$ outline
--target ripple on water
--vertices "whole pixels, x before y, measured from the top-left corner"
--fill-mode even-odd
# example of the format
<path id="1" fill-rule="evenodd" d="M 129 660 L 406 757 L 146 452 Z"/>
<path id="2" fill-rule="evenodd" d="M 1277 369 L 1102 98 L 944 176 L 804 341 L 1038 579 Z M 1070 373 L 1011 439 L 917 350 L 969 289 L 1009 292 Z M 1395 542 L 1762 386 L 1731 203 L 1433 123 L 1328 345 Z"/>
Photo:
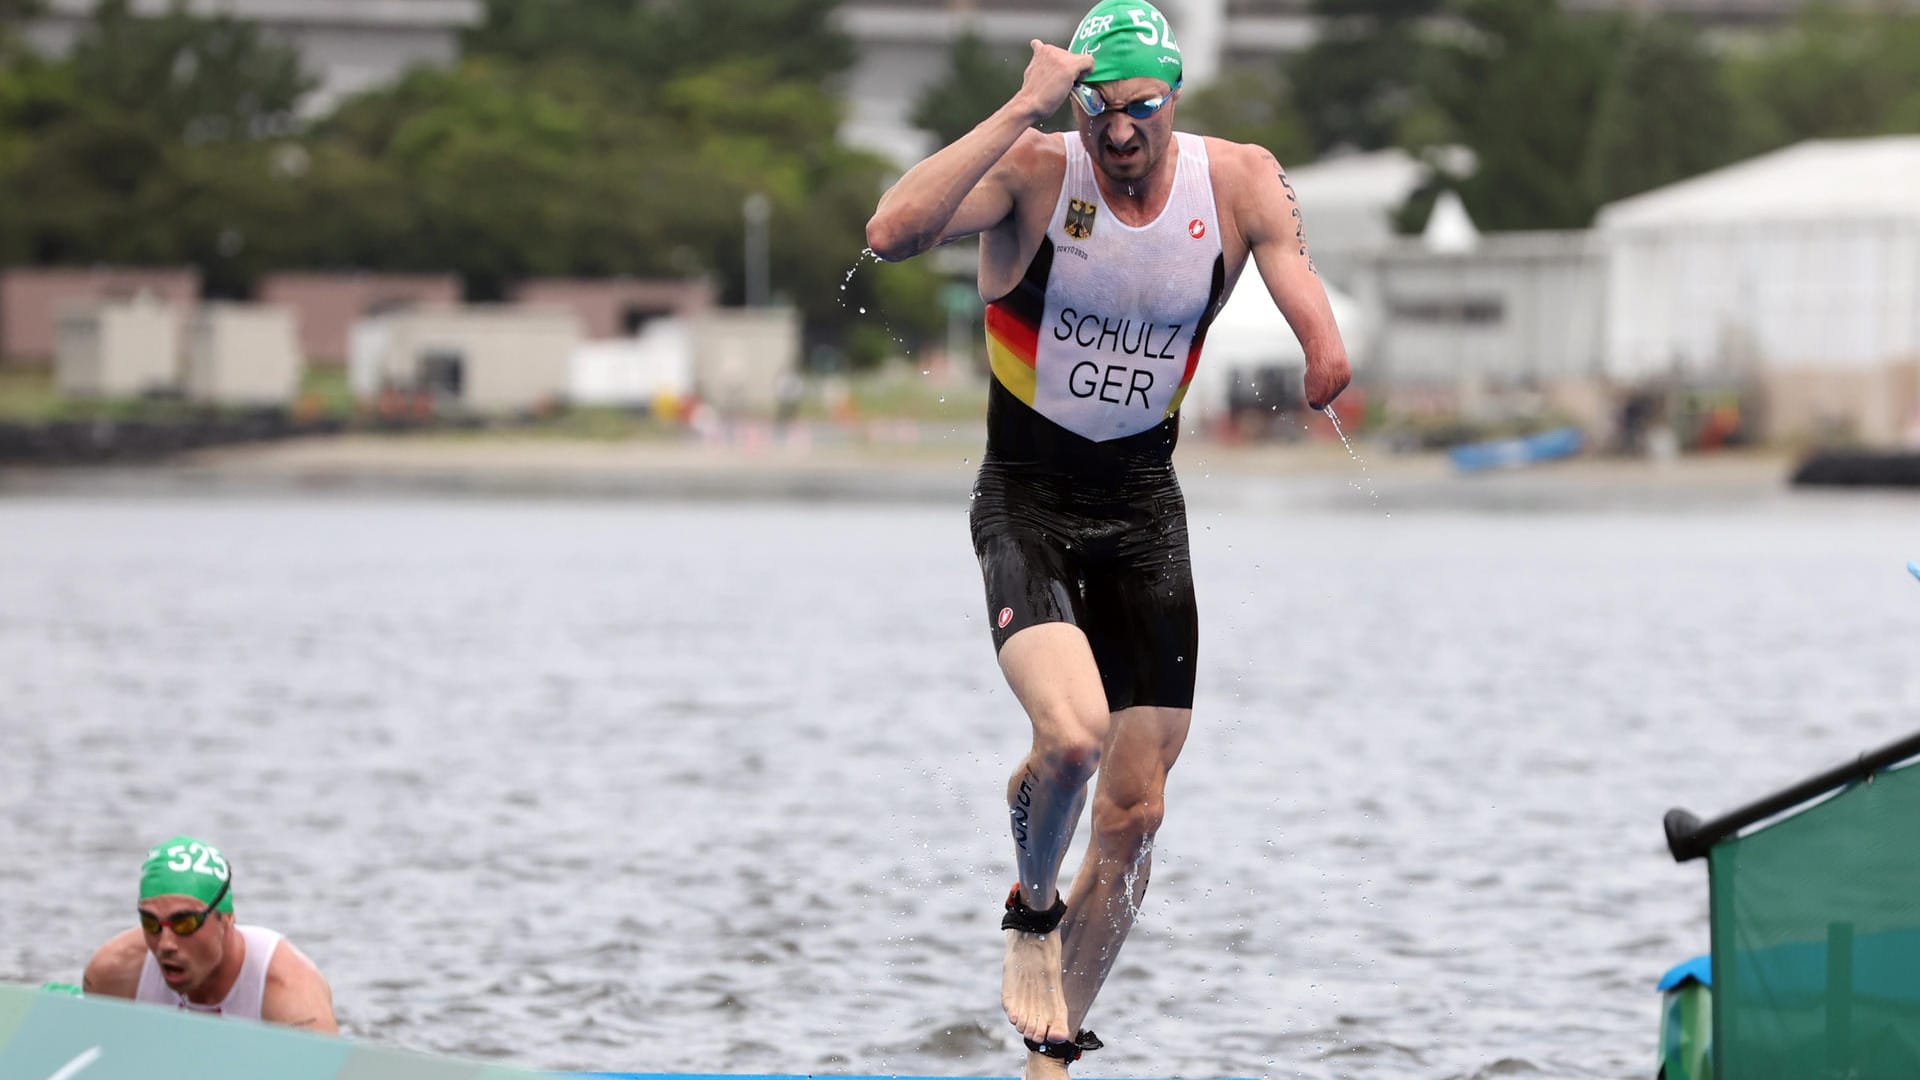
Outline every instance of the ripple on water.
<path id="1" fill-rule="evenodd" d="M 999 906 L 1010 872 L 1003 794 L 1026 730 L 980 629 L 977 572 L 956 507 L 153 499 L 0 502 L 0 820 L 15 843 L 0 867 L 0 979 L 70 981 L 92 948 L 125 924 L 125 891 L 152 829 L 204 831 L 234 855 L 246 917 L 286 931 L 326 970 L 349 1032 L 385 1043 L 564 1069 L 1008 1075 L 1021 1051 L 999 1011 Z M 1195 710 L 1138 924 L 1088 1024 L 1104 1037 L 1100 1074 L 1353 1078 L 1630 1075 L 1653 1053 L 1659 972 L 1706 949 L 1705 879 L 1664 856 L 1659 821 L 1668 806 L 1723 810 L 1887 740 L 1920 709 L 1907 644 L 1920 637 L 1920 605 L 1886 585 L 1911 539 L 1910 514 L 1781 503 L 1727 513 L 1318 514 L 1231 492 L 1217 476 L 1189 492 L 1211 527 L 1193 535 L 1206 641 Z M 185 748 L 165 773 L 154 769 L 154 745 Z"/>

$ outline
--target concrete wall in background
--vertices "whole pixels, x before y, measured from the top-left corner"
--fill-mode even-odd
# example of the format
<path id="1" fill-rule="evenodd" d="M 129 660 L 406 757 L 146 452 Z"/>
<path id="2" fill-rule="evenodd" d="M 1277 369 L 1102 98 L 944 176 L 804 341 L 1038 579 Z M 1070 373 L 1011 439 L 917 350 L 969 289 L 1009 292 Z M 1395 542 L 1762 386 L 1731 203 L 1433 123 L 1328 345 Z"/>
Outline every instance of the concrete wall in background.
<path id="1" fill-rule="evenodd" d="M 801 319 L 797 310 L 789 308 L 715 309 L 690 320 L 696 394 L 724 416 L 772 416 L 779 410 L 782 379 L 797 369 L 800 356 Z"/>
<path id="2" fill-rule="evenodd" d="M 1452 254 L 1431 251 L 1417 241 L 1406 241 L 1374 257 L 1368 298 L 1377 304 L 1377 330 L 1369 376 L 1393 387 L 1442 387 L 1467 384 L 1500 385 L 1587 378 L 1600 372 L 1604 303 L 1605 263 L 1589 232 L 1533 232 L 1484 235 L 1471 252 Z"/>
<path id="3" fill-rule="evenodd" d="M 571 356 L 583 337 L 579 320 L 571 311 L 500 305 L 403 312 L 370 320 L 356 328 L 351 380 L 356 393 L 366 398 L 388 387 L 432 393 L 449 408 L 482 414 L 512 413 L 563 400 L 567 392 Z"/>
<path id="4" fill-rule="evenodd" d="M 256 291 L 259 301 L 291 310 L 298 330 L 301 352 L 316 366 L 344 365 L 349 353 L 349 331 L 357 320 L 384 312 L 415 307 L 451 308 L 460 304 L 462 289 L 459 277 L 453 274 L 279 273 L 263 276 Z"/>
<path id="5" fill-rule="evenodd" d="M 89 308 L 104 302 L 132 300 L 145 294 L 186 314 L 196 305 L 201 285 L 200 273 L 194 268 L 23 268 L 0 271 L 0 363 L 49 364 L 56 359 L 56 323 L 63 309 Z"/>
<path id="6" fill-rule="evenodd" d="M 220 405 L 279 406 L 290 404 L 298 393 L 304 365 L 296 335 L 292 311 L 267 305 L 211 304 L 202 306 L 189 322 L 185 337 L 183 389 L 190 400 Z"/>
<path id="7" fill-rule="evenodd" d="M 530 280 L 514 288 L 510 295 L 514 302 L 528 306 L 567 309 L 577 314 L 588 339 L 632 338 L 646 321 L 667 316 L 691 316 L 714 306 L 717 292 L 711 283 L 703 281 L 544 278 Z"/>
<path id="8" fill-rule="evenodd" d="M 55 386 L 62 395 L 78 398 L 126 398 L 176 390 L 179 384 L 179 352 L 181 314 L 178 308 L 151 299 L 68 307 L 58 319 L 55 370 Z"/>
<path id="9" fill-rule="evenodd" d="M 1784 442 L 1857 441 L 1872 446 L 1914 446 L 1920 433 L 1920 357 L 1878 365 L 1837 369 L 1825 366 L 1796 368 L 1770 367 L 1761 374 L 1764 409 L 1760 433 L 1763 440 Z"/>

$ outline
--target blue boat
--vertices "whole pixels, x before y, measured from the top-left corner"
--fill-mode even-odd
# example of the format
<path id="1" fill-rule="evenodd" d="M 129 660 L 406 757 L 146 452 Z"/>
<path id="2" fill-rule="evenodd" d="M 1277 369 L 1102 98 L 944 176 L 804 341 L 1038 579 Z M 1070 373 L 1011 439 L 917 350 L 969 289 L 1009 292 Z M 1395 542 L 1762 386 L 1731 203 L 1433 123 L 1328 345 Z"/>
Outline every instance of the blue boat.
<path id="1" fill-rule="evenodd" d="M 1469 473 L 1520 467 L 1571 457 L 1580 452 L 1584 445 L 1584 435 L 1578 427 L 1568 426 L 1523 437 L 1475 442 L 1454 447 L 1447 452 L 1457 470 Z"/>

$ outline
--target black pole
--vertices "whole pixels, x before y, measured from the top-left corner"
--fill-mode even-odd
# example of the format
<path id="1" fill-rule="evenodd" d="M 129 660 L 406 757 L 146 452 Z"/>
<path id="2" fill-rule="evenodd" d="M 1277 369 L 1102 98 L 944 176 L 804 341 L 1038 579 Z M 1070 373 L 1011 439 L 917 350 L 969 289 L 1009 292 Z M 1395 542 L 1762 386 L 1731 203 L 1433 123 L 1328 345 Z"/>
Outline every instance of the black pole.
<path id="1" fill-rule="evenodd" d="M 1668 847 L 1676 861 L 1683 862 L 1702 856 L 1718 841 L 1742 829 L 1839 787 L 1863 779 L 1880 770 L 1920 754 L 1920 731 L 1713 820 L 1703 822 L 1695 815 L 1681 808 L 1669 809 L 1663 820 Z"/>

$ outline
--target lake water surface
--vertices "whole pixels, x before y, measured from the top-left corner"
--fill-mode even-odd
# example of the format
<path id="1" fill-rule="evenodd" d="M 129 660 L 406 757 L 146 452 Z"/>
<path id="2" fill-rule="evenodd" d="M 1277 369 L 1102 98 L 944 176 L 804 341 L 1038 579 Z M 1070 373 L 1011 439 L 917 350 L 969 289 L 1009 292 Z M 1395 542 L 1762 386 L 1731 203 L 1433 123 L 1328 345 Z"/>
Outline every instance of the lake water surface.
<path id="1" fill-rule="evenodd" d="M 179 830 L 205 835 L 230 853 L 242 918 L 286 931 L 329 975 L 345 1028 L 368 1040 L 553 1069 L 1009 1075 L 1022 1057 L 998 1007 L 998 907 L 1012 876 L 1002 785 L 1025 747 L 1025 723 L 995 668 L 960 498 L 898 504 L 174 494 L 17 494 L 0 500 L 0 881 L 0 979 L 75 981 L 92 947 L 131 922 L 137 866 L 148 845 Z M 1109 1046 L 1078 1068 L 1088 1076 L 1417 1077 L 1652 1075 L 1660 972 L 1706 948 L 1706 870 L 1666 856 L 1659 819 L 1674 804 L 1715 814 L 1906 733 L 1920 721 L 1920 589 L 1903 568 L 1920 550 L 1920 501 L 1777 496 L 1724 506 L 1522 512 L 1305 506 L 1212 478 L 1189 482 L 1202 621 L 1200 694 L 1141 921 L 1089 1023 Z"/>

